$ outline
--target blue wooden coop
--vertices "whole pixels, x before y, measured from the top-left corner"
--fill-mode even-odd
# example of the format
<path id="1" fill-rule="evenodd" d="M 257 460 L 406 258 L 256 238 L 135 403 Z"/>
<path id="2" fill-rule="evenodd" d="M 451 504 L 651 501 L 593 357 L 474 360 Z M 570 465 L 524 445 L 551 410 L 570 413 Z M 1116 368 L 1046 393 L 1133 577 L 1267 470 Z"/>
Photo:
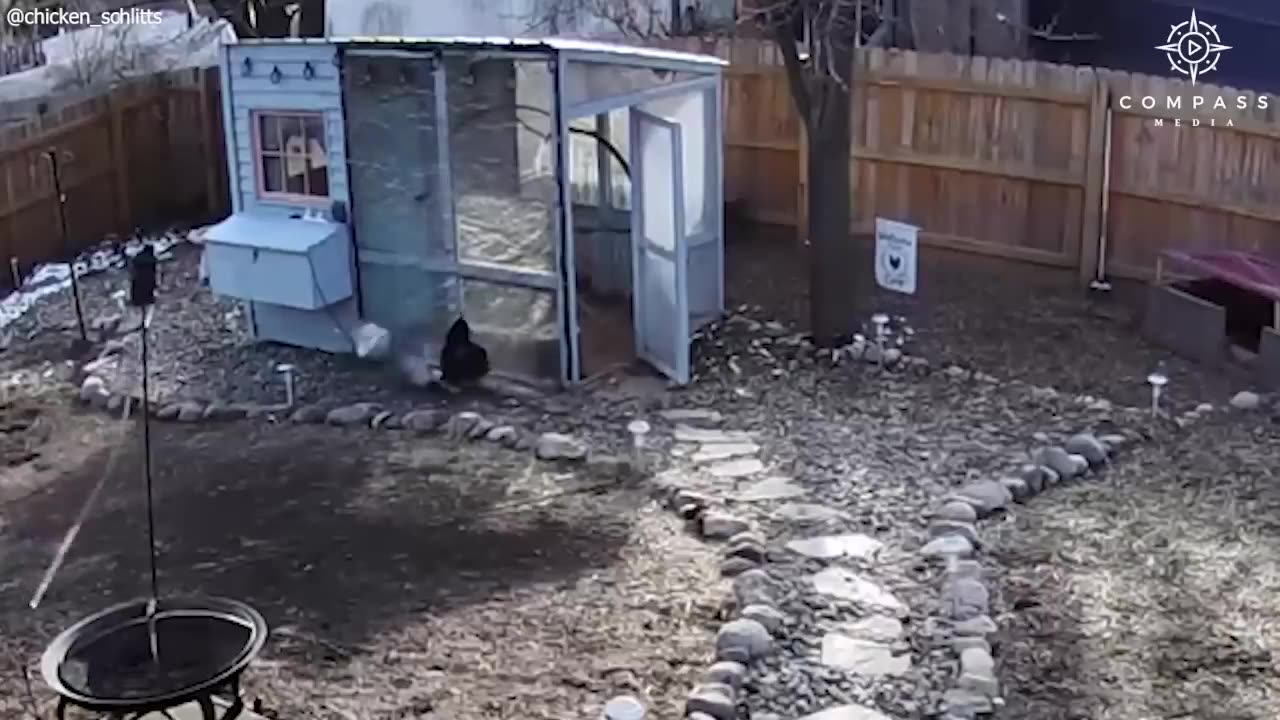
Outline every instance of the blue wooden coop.
<path id="1" fill-rule="evenodd" d="M 355 38 L 243 40 L 225 47 L 221 65 L 223 112 L 234 214 L 208 232 L 206 256 L 211 290 L 245 302 L 255 338 L 338 353 L 354 351 L 355 328 L 370 322 L 388 330 L 396 341 L 424 344 L 431 358 L 455 318 L 465 316 L 499 372 L 526 379 L 575 383 L 615 365 L 640 359 L 678 383 L 689 382 L 691 334 L 724 312 L 724 253 L 722 123 L 722 61 L 714 57 L 563 39 Z"/>

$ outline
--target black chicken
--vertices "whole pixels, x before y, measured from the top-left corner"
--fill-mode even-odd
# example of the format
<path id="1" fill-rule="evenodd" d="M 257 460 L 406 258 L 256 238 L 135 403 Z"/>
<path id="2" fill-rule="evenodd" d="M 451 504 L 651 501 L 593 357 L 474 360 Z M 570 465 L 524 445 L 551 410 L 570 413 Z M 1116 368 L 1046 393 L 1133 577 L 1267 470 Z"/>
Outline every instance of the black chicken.
<path id="1" fill-rule="evenodd" d="M 440 366 L 443 382 L 453 385 L 459 385 L 476 382 L 489 373 L 490 366 L 486 349 L 472 341 L 469 324 L 461 317 L 449 328 L 440 357 Z"/>

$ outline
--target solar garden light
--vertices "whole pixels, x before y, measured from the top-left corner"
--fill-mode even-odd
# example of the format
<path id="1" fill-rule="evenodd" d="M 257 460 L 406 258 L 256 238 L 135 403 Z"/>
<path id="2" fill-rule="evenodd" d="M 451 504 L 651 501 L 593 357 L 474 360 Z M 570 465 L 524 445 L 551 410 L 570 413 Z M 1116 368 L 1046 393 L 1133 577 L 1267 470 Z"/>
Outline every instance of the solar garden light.
<path id="1" fill-rule="evenodd" d="M 871 319 L 875 329 L 876 343 L 880 352 L 881 363 L 883 362 L 884 344 L 887 333 L 887 325 L 889 321 L 889 317 L 883 313 L 875 313 Z"/>
<path id="2" fill-rule="evenodd" d="M 292 364 L 282 363 L 275 366 L 276 372 L 282 375 L 285 387 L 286 403 L 286 407 L 293 407 L 295 400 L 295 378 L 294 374 L 295 368 Z"/>
<path id="3" fill-rule="evenodd" d="M 10 267 L 14 289 L 17 290 L 22 287 L 19 262 L 16 257 L 10 257 Z"/>
<path id="4" fill-rule="evenodd" d="M 1163 388 L 1168 384 L 1168 377 L 1164 374 L 1162 370 L 1158 369 L 1147 376 L 1147 381 L 1152 388 L 1151 405 L 1151 412 L 1153 417 L 1158 415 L 1160 411 L 1159 405 Z"/>
<path id="5" fill-rule="evenodd" d="M 639 470 L 644 470 L 645 460 L 646 437 L 650 430 L 650 424 L 643 420 L 637 419 L 629 423 L 627 427 L 628 432 L 632 434 L 632 447 L 633 465 Z"/>

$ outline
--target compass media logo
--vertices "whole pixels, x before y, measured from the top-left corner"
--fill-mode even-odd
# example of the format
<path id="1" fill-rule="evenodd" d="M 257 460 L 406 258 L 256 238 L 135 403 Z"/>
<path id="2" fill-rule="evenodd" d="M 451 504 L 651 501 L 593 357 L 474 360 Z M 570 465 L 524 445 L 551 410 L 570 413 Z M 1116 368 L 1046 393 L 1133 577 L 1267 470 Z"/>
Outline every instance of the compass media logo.
<path id="1" fill-rule="evenodd" d="M 1118 101 L 1121 109 L 1131 110 L 1139 106 L 1153 116 L 1152 124 L 1156 127 L 1163 127 L 1167 121 L 1176 127 L 1185 126 L 1234 127 L 1233 117 L 1215 117 L 1210 111 L 1268 109 L 1270 99 L 1266 94 L 1228 96 L 1196 93 L 1188 96 L 1181 94 L 1159 97 L 1150 95 L 1138 97 L 1123 94 Z M 1172 71 L 1187 77 L 1194 89 L 1203 76 L 1216 70 L 1223 53 L 1233 47 L 1223 43 L 1217 25 L 1205 22 L 1192 10 L 1189 19 L 1172 25 L 1165 42 L 1153 48 L 1165 53 Z M 1190 117 L 1165 117 L 1154 113 L 1172 112 L 1190 110 L 1197 113 Z"/>
<path id="2" fill-rule="evenodd" d="M 1189 20 L 1173 25 L 1166 43 L 1155 48 L 1165 52 L 1174 71 L 1189 76 L 1190 82 L 1194 85 L 1200 75 L 1214 71 L 1223 52 L 1232 48 L 1222 43 L 1216 26 L 1199 21 L 1193 9 Z"/>

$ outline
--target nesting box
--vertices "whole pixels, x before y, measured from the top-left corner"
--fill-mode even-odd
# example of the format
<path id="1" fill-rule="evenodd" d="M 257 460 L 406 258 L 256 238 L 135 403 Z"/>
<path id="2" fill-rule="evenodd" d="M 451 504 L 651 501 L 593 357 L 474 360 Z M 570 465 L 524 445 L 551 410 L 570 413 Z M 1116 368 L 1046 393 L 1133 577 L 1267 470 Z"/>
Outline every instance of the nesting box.
<path id="1" fill-rule="evenodd" d="M 207 266 L 211 290 L 216 294 L 255 302 L 307 310 L 317 310 L 350 298 L 353 293 L 350 246 L 345 225 L 319 220 L 236 214 L 210 229 L 206 237 Z"/>

